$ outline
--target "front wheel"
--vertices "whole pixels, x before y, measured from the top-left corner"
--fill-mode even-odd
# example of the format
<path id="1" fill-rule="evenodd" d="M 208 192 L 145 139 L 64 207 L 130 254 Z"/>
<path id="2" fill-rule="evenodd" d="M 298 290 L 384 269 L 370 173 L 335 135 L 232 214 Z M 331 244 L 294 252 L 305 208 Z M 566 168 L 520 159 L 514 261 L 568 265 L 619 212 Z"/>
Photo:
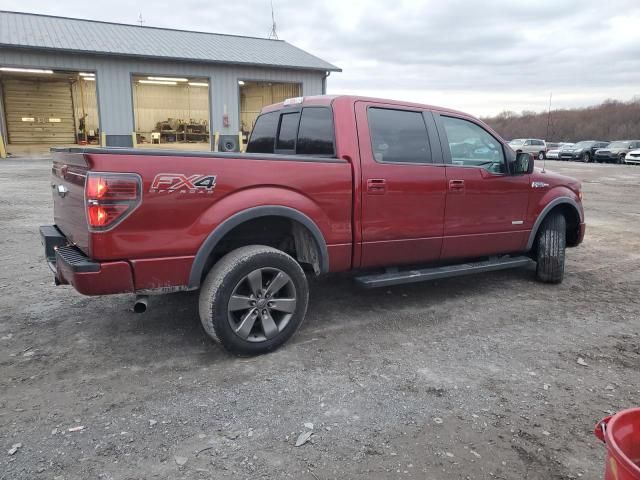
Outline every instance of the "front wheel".
<path id="1" fill-rule="evenodd" d="M 590 153 L 586 152 L 583 154 L 582 161 L 585 163 L 590 163 L 591 159 Z"/>
<path id="2" fill-rule="evenodd" d="M 544 160 L 545 156 L 545 152 L 541 152 L 543 151 L 539 152 L 538 157 L 537 155 L 538 160 Z"/>
<path id="3" fill-rule="evenodd" d="M 623 164 L 627 163 L 625 161 L 625 155 L 620 155 L 618 158 L 618 159 L 617 163 L 619 164 Z"/>
<path id="4" fill-rule="evenodd" d="M 199 311 L 202 324 L 207 334 L 230 352 L 240 355 L 256 355 L 271 351 L 282 345 L 293 335 L 304 319 L 308 303 L 308 286 L 306 277 L 301 267 L 292 257 L 281 251 L 267 246 L 254 245 L 239 248 L 227 254 L 215 264 L 204 281 L 199 298 Z"/>
<path id="5" fill-rule="evenodd" d="M 566 218 L 560 213 L 553 213 L 544 220 L 537 237 L 537 258 L 536 275 L 538 280 L 545 283 L 561 283 L 564 275 L 566 240 Z"/>

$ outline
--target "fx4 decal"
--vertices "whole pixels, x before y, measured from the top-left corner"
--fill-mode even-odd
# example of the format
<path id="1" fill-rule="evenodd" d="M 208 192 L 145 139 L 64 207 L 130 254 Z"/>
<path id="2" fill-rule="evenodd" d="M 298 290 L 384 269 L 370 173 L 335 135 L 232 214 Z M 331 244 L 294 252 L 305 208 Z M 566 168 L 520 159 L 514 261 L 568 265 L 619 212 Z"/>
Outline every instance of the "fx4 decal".
<path id="1" fill-rule="evenodd" d="M 210 194 L 214 191 L 216 184 L 216 175 L 205 175 L 195 174 L 188 176 L 183 174 L 171 173 L 161 173 L 156 175 L 151 185 L 149 193 L 171 193 L 175 192 L 182 193 L 189 193 Z"/>

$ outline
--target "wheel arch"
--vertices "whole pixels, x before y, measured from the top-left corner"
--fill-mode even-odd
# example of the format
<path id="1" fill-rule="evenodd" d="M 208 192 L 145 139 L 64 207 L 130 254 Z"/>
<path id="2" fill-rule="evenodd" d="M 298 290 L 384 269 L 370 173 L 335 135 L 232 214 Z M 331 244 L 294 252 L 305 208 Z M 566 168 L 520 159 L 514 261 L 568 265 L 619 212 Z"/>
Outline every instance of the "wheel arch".
<path id="1" fill-rule="evenodd" d="M 209 260 L 215 249 L 226 236 L 236 228 L 255 220 L 266 217 L 276 217 L 288 220 L 303 227 L 313 241 L 317 253 L 318 265 L 318 273 L 326 273 L 329 269 L 329 257 L 326 242 L 321 231 L 314 221 L 305 214 L 293 208 L 277 205 L 267 205 L 263 206 L 252 207 L 234 214 L 216 227 L 207 237 L 200 247 L 193 261 L 189 278 L 189 288 L 196 288 L 200 286 L 205 269 Z"/>
<path id="2" fill-rule="evenodd" d="M 567 245 L 570 246 L 576 242 L 571 240 L 572 229 L 577 229 L 584 220 L 582 210 L 577 202 L 573 199 L 569 197 L 558 197 L 548 203 L 538 216 L 530 233 L 526 249 L 527 251 L 531 251 L 535 247 L 534 243 L 540 228 L 545 219 L 551 214 L 556 212 L 560 212 L 565 216 L 567 223 Z"/>

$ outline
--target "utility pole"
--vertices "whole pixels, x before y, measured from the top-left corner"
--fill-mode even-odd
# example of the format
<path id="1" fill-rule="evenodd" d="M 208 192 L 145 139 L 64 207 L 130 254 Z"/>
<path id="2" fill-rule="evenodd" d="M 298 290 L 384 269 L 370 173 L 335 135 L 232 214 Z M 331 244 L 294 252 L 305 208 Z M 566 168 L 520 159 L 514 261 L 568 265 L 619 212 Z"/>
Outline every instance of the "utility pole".
<path id="1" fill-rule="evenodd" d="M 139 16 L 137 21 L 142 28 L 143 24 L 144 22 L 145 24 L 145 19 L 144 21 L 141 11 L 139 14 Z"/>
<path id="2" fill-rule="evenodd" d="M 545 140 L 549 140 L 550 129 L 551 123 L 551 108 L 552 96 L 552 92 L 550 93 L 548 110 L 547 127 L 546 136 Z"/>
<path id="3" fill-rule="evenodd" d="M 546 142 L 549 138 L 550 129 L 551 121 L 551 110 L 552 92 L 550 92 L 549 104 L 548 108 L 547 129 L 547 131 L 545 140 Z M 546 160 L 547 158 L 546 153 L 544 156 L 542 172 L 545 173 L 546 171 Z"/>

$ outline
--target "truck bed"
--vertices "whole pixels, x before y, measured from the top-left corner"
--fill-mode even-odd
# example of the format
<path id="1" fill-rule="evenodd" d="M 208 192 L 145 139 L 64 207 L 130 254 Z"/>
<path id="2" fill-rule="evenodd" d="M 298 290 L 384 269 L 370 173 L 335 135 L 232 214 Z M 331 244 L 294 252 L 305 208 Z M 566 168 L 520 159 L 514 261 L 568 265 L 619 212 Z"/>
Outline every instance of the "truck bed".
<path id="1" fill-rule="evenodd" d="M 312 219 L 324 238 L 332 262 L 331 270 L 347 270 L 351 268 L 352 234 L 352 171 L 349 162 L 335 158 L 257 154 L 194 152 L 117 148 L 71 148 L 53 148 L 53 165 L 52 187 L 56 225 L 65 236 L 90 259 L 101 262 L 126 260 L 133 266 L 136 289 L 187 285 L 194 259 L 210 234 L 220 225 L 241 212 L 270 205 L 290 207 Z M 139 205 L 114 228 L 95 232 L 88 226 L 84 188 L 87 175 L 93 172 L 138 175 L 141 179 L 141 199 Z M 195 188 L 172 189 L 166 182 L 157 188 L 158 179 L 182 178 L 190 186 L 189 179 L 207 177 L 212 184 L 211 189 Z M 58 194 L 59 187 L 66 193 Z"/>

